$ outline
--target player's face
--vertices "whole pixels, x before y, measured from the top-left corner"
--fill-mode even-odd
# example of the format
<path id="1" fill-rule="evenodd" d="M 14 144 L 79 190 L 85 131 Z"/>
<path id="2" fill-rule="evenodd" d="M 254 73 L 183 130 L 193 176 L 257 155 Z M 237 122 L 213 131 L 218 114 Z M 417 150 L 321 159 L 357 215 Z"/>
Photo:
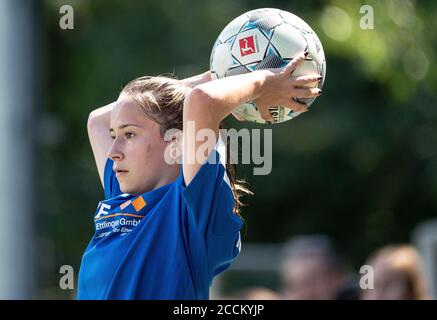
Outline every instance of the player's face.
<path id="1" fill-rule="evenodd" d="M 139 194 L 152 190 L 169 183 L 175 181 L 179 173 L 179 165 L 168 165 L 164 159 L 164 153 L 167 145 L 160 133 L 160 126 L 154 121 L 146 117 L 140 106 L 136 101 L 129 97 L 121 95 L 113 109 L 111 114 L 110 127 L 110 133 L 113 139 L 113 143 L 107 155 L 114 161 L 114 168 L 122 193 Z"/>

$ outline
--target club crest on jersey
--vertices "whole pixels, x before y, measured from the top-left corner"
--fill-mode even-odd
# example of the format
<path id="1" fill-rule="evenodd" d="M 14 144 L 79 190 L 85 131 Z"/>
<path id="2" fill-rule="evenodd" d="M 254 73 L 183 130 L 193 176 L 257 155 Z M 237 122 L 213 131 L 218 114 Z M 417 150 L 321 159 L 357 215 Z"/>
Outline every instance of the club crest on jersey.
<path id="1" fill-rule="evenodd" d="M 255 44 L 256 40 L 256 36 L 251 36 L 247 37 L 240 39 L 239 40 L 240 53 L 242 57 L 248 55 L 258 52 L 257 47 Z"/>
<path id="2" fill-rule="evenodd" d="M 109 211 L 110 209 L 111 211 L 111 206 L 102 202 L 101 201 L 98 208 L 98 212 L 95 216 L 95 219 L 99 219 L 102 215 L 108 215 Z"/>

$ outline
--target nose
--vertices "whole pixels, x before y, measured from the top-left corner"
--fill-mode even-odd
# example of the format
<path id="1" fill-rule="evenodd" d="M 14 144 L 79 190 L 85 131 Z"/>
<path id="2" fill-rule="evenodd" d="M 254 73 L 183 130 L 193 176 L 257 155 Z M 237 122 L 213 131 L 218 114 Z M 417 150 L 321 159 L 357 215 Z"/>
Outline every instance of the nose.
<path id="1" fill-rule="evenodd" d="M 107 156 L 111 159 L 115 161 L 116 160 L 122 160 L 124 157 L 120 143 L 118 139 L 114 139 L 114 140 L 111 146 L 108 151 Z"/>

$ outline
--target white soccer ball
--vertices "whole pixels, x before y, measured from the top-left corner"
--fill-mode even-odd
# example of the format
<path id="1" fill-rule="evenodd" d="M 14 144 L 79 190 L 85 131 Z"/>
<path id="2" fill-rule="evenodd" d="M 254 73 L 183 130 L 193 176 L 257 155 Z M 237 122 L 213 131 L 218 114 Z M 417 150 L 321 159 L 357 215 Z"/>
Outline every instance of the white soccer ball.
<path id="1" fill-rule="evenodd" d="M 294 71 L 293 76 L 298 76 L 308 74 L 319 74 L 324 78 L 319 82 L 309 86 L 322 88 L 326 73 L 326 62 L 322 45 L 316 34 L 308 24 L 297 16 L 289 12 L 277 9 L 266 8 L 249 11 L 236 18 L 227 25 L 220 34 L 213 47 L 210 62 L 210 68 L 212 79 L 219 79 L 224 77 L 247 73 L 255 70 L 285 67 L 295 56 L 305 50 L 309 52 L 305 62 Z M 260 123 L 266 123 L 253 103 L 249 102 L 237 107 L 233 113 L 238 119 Z M 301 113 L 279 106 L 269 108 L 275 123 L 283 122 L 294 118 Z M 314 102 L 315 98 L 309 99 L 297 99 L 302 102 L 306 102 L 308 106 Z"/>

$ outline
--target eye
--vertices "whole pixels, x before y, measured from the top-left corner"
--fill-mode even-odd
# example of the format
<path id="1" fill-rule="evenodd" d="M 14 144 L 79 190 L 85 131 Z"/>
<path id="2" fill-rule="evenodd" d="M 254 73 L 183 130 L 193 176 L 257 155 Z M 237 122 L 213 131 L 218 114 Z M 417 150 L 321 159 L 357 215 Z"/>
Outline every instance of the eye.
<path id="1" fill-rule="evenodd" d="M 136 135 L 134 133 L 130 132 L 126 132 L 125 135 L 126 138 L 129 139 L 134 137 Z"/>
<path id="2" fill-rule="evenodd" d="M 110 134 L 111 139 L 113 139 L 114 141 L 115 137 L 116 136 L 111 135 Z"/>

